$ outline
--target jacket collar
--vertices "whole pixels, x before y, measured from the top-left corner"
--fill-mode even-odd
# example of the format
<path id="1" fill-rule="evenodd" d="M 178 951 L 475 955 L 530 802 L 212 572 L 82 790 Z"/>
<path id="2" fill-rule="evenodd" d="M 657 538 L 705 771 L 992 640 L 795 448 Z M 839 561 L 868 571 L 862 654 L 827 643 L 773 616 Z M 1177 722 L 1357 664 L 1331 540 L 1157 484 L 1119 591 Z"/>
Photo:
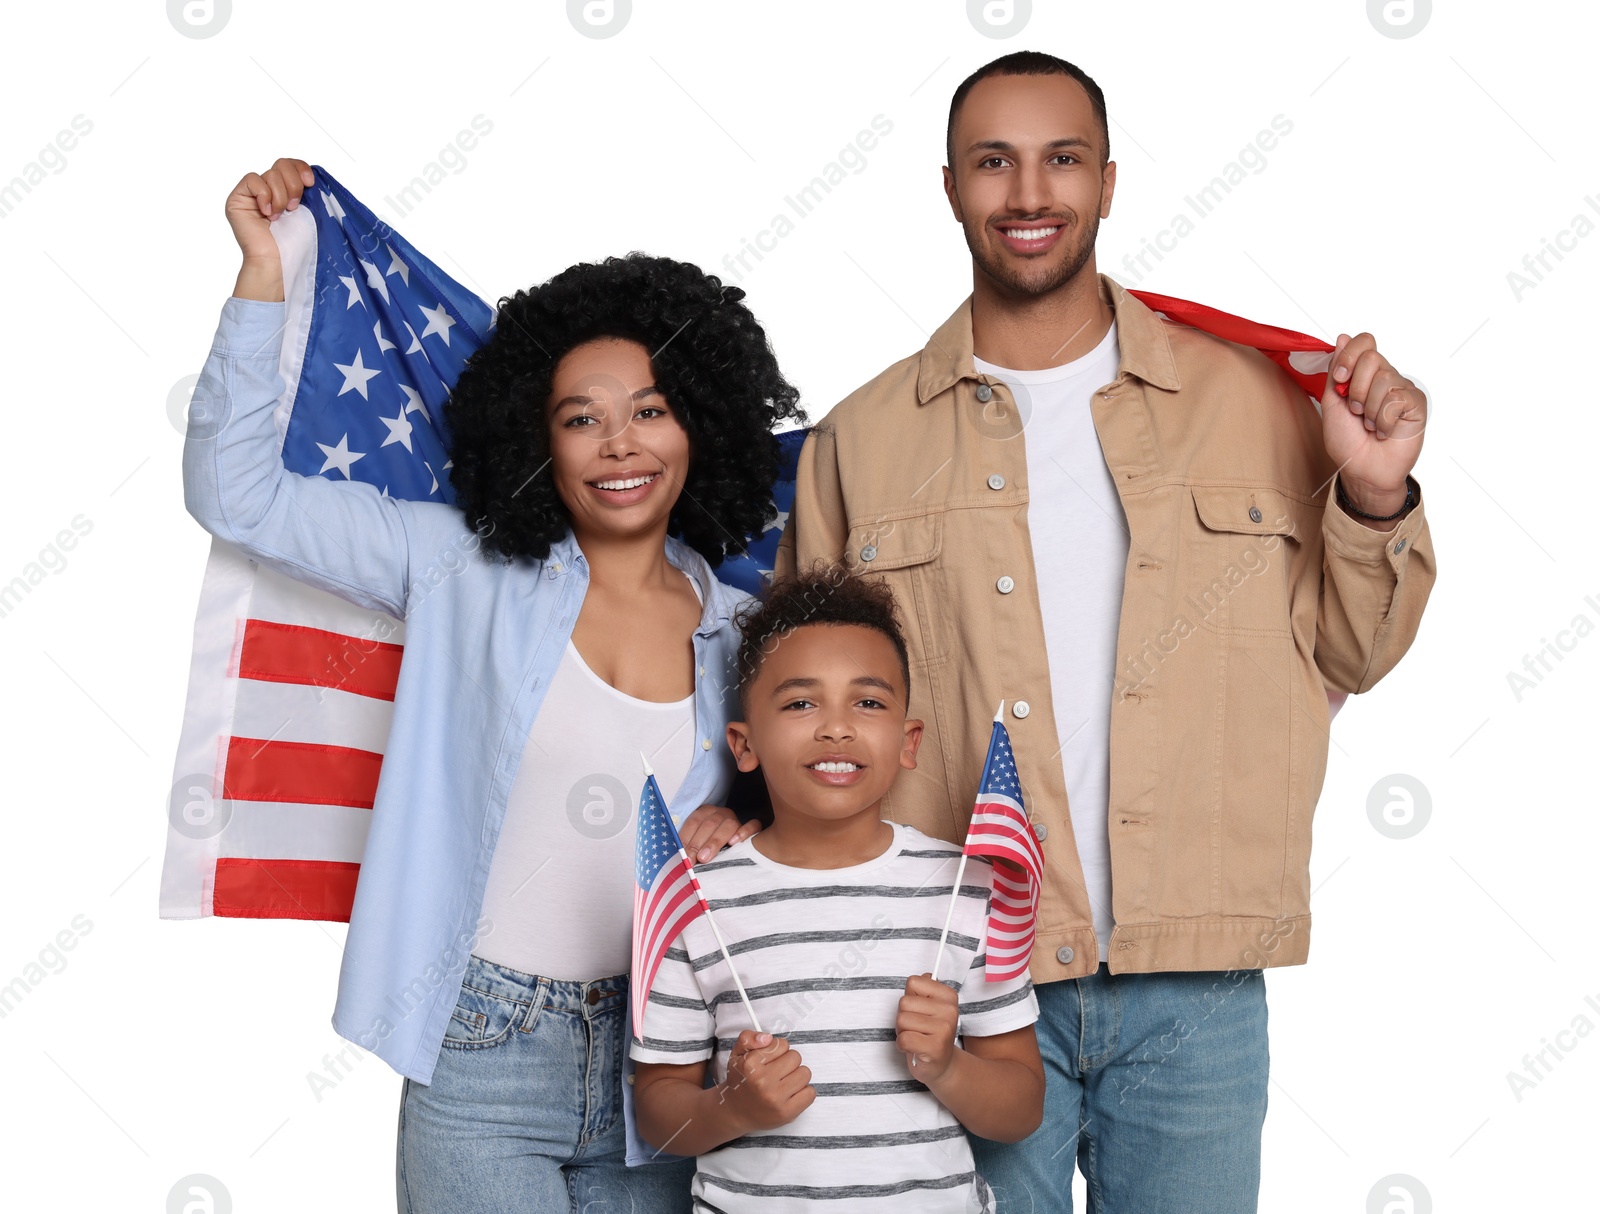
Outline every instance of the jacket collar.
<path id="1" fill-rule="evenodd" d="M 703 613 L 696 633 L 708 637 L 720 630 L 732 618 L 734 599 L 728 594 L 728 588 L 715 577 L 708 563 L 700 553 L 675 536 L 668 535 L 665 544 L 665 553 L 669 562 L 693 580 L 699 588 Z M 581 565 L 587 579 L 587 562 L 570 528 L 565 535 L 552 543 L 550 554 L 544 564 L 545 577 L 554 579 L 572 573 Z"/>
<path id="2" fill-rule="evenodd" d="M 1100 297 L 1113 307 L 1120 350 L 1120 374 L 1136 376 L 1151 385 L 1171 391 L 1181 386 L 1162 318 L 1107 275 L 1097 274 Z M 923 405 L 961 380 L 978 378 L 973 361 L 973 344 L 971 314 L 972 298 L 970 294 L 932 336 L 920 355 L 917 385 L 917 402 Z"/>

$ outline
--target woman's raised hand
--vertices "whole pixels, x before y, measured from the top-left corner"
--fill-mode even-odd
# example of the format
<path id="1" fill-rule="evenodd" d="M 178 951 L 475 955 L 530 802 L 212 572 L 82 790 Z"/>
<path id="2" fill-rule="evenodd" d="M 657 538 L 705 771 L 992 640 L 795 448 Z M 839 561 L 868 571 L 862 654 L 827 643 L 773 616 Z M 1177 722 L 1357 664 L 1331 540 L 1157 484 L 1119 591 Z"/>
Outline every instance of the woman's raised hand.
<path id="1" fill-rule="evenodd" d="M 276 242 L 270 231 L 270 221 L 298 206 L 303 193 L 314 181 L 312 169 L 306 161 L 294 158 L 280 158 L 263 173 L 247 173 L 230 194 L 226 203 L 226 216 L 243 255 L 243 264 L 234 293 L 238 297 L 274 301 L 283 299 L 281 264 Z"/>

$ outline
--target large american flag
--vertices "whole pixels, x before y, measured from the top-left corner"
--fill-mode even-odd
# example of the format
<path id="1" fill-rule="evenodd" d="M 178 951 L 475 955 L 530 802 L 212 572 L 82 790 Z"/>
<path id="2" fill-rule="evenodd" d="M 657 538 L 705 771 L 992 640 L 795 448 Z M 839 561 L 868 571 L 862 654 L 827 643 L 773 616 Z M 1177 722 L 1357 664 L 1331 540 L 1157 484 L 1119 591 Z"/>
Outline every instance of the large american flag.
<path id="1" fill-rule="evenodd" d="M 1001 862 L 993 865 L 993 882 L 986 945 L 986 981 L 996 981 L 1018 977 L 1029 969 L 1042 883 L 1043 857 L 1025 808 L 1015 760 L 1007 732 L 997 712 L 975 805 L 963 849 L 967 856 L 982 856 Z"/>
<path id="2" fill-rule="evenodd" d="M 174 765 L 159 914 L 166 918 L 220 916 L 348 920 L 387 736 L 404 637 L 404 623 L 291 580 L 213 539 L 197 610 L 185 713 Z M 322 167 L 314 165 L 315 181 L 298 207 L 271 224 L 284 264 L 286 327 L 279 365 L 287 388 L 276 412 L 284 465 L 300 475 L 367 481 L 391 496 L 452 502 L 442 406 L 467 359 L 493 332 L 494 309 L 448 275 L 375 215 Z M 1257 348 L 1283 366 L 1314 399 L 1320 396 L 1330 346 L 1313 337 L 1267 326 L 1183 300 L 1133 290 L 1132 294 L 1173 319 Z M 793 499 L 796 462 L 806 430 L 780 433 L 781 469 L 773 493 L 778 515 L 743 555 L 718 565 L 717 577 L 754 594 L 763 589 Z"/>
<path id="3" fill-rule="evenodd" d="M 664 954 L 685 925 L 707 911 L 706 904 L 653 772 L 647 770 L 636 828 L 636 882 L 634 900 L 630 994 L 633 1034 L 642 1040 L 644 1017 L 649 991 Z"/>
<path id="4" fill-rule="evenodd" d="M 261 566 L 227 543 L 213 539 L 197 612 L 185 715 L 174 768 L 159 914 L 166 918 L 221 916 L 348 921 L 386 742 L 404 639 L 404 622 L 363 608 Z M 392 497 L 453 502 L 442 407 L 466 360 L 493 332 L 494 311 L 385 224 L 319 165 L 299 207 L 271 224 L 284 266 L 286 324 L 279 365 L 286 387 L 276 413 L 284 465 L 300 475 L 367 481 Z M 718 566 L 720 579 L 755 593 L 770 574 L 777 541 L 793 496 L 794 466 L 804 431 L 779 435 L 784 467 L 775 496 L 779 517 L 744 555 Z"/>

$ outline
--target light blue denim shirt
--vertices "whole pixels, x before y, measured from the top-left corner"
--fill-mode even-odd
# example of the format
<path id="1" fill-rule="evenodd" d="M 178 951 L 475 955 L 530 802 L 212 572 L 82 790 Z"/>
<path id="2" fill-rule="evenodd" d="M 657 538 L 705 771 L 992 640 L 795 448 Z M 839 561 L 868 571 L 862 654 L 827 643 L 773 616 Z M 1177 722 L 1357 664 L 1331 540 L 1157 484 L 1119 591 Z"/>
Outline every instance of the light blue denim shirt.
<path id="1" fill-rule="evenodd" d="M 206 529 L 266 565 L 367 608 L 405 619 L 406 633 L 392 720 L 345 947 L 332 1026 L 414 1081 L 430 1082 L 474 939 L 493 852 L 527 739 L 583 603 L 589 578 L 585 558 L 569 532 L 542 562 L 503 563 L 485 553 L 457 506 L 385 497 L 370 484 L 296 475 L 283 468 L 273 411 L 286 386 L 278 367 L 285 303 L 227 299 L 210 354 L 194 393 L 183 463 L 186 508 Z M 693 638 L 698 744 L 669 810 L 677 821 L 703 803 L 722 801 L 735 775 L 724 726 L 737 711 L 734 610 L 749 596 L 719 581 L 699 553 L 669 536 L 665 555 L 700 586 L 704 611 Z"/>

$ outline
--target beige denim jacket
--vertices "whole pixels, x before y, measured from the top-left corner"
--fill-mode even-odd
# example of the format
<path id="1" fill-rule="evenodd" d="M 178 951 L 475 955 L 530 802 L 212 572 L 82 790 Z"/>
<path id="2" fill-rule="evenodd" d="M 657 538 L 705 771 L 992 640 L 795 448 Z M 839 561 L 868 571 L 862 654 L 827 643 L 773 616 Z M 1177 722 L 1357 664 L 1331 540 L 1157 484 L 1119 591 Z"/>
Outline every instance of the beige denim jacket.
<path id="1" fill-rule="evenodd" d="M 1303 963 L 1308 956 L 1311 825 L 1327 762 L 1330 690 L 1363 693 L 1392 669 L 1411 643 L 1435 578 L 1434 555 L 1421 503 L 1385 532 L 1367 528 L 1336 505 L 1317 405 L 1263 355 L 1164 319 L 1101 274 L 1100 294 L 1114 308 L 1120 343 L 1119 376 L 1092 397 L 1093 420 L 1131 532 L 1111 697 L 1109 839 L 1115 928 L 1108 951 L 1111 972 L 1257 968 Z M 796 495 L 777 559 L 777 573 L 841 557 L 855 570 L 883 575 L 899 598 L 911 657 L 910 714 L 926 723 L 916 770 L 900 772 L 883 815 L 956 843 L 964 837 L 997 705 L 1003 700 L 1026 801 L 1047 865 L 1031 972 L 1036 983 L 1082 976 L 1098 968 L 1098 948 L 1068 809 L 1029 534 L 1025 391 L 974 371 L 970 296 L 917 353 L 896 363 L 837 405 L 808 436 L 800 456 Z"/>

